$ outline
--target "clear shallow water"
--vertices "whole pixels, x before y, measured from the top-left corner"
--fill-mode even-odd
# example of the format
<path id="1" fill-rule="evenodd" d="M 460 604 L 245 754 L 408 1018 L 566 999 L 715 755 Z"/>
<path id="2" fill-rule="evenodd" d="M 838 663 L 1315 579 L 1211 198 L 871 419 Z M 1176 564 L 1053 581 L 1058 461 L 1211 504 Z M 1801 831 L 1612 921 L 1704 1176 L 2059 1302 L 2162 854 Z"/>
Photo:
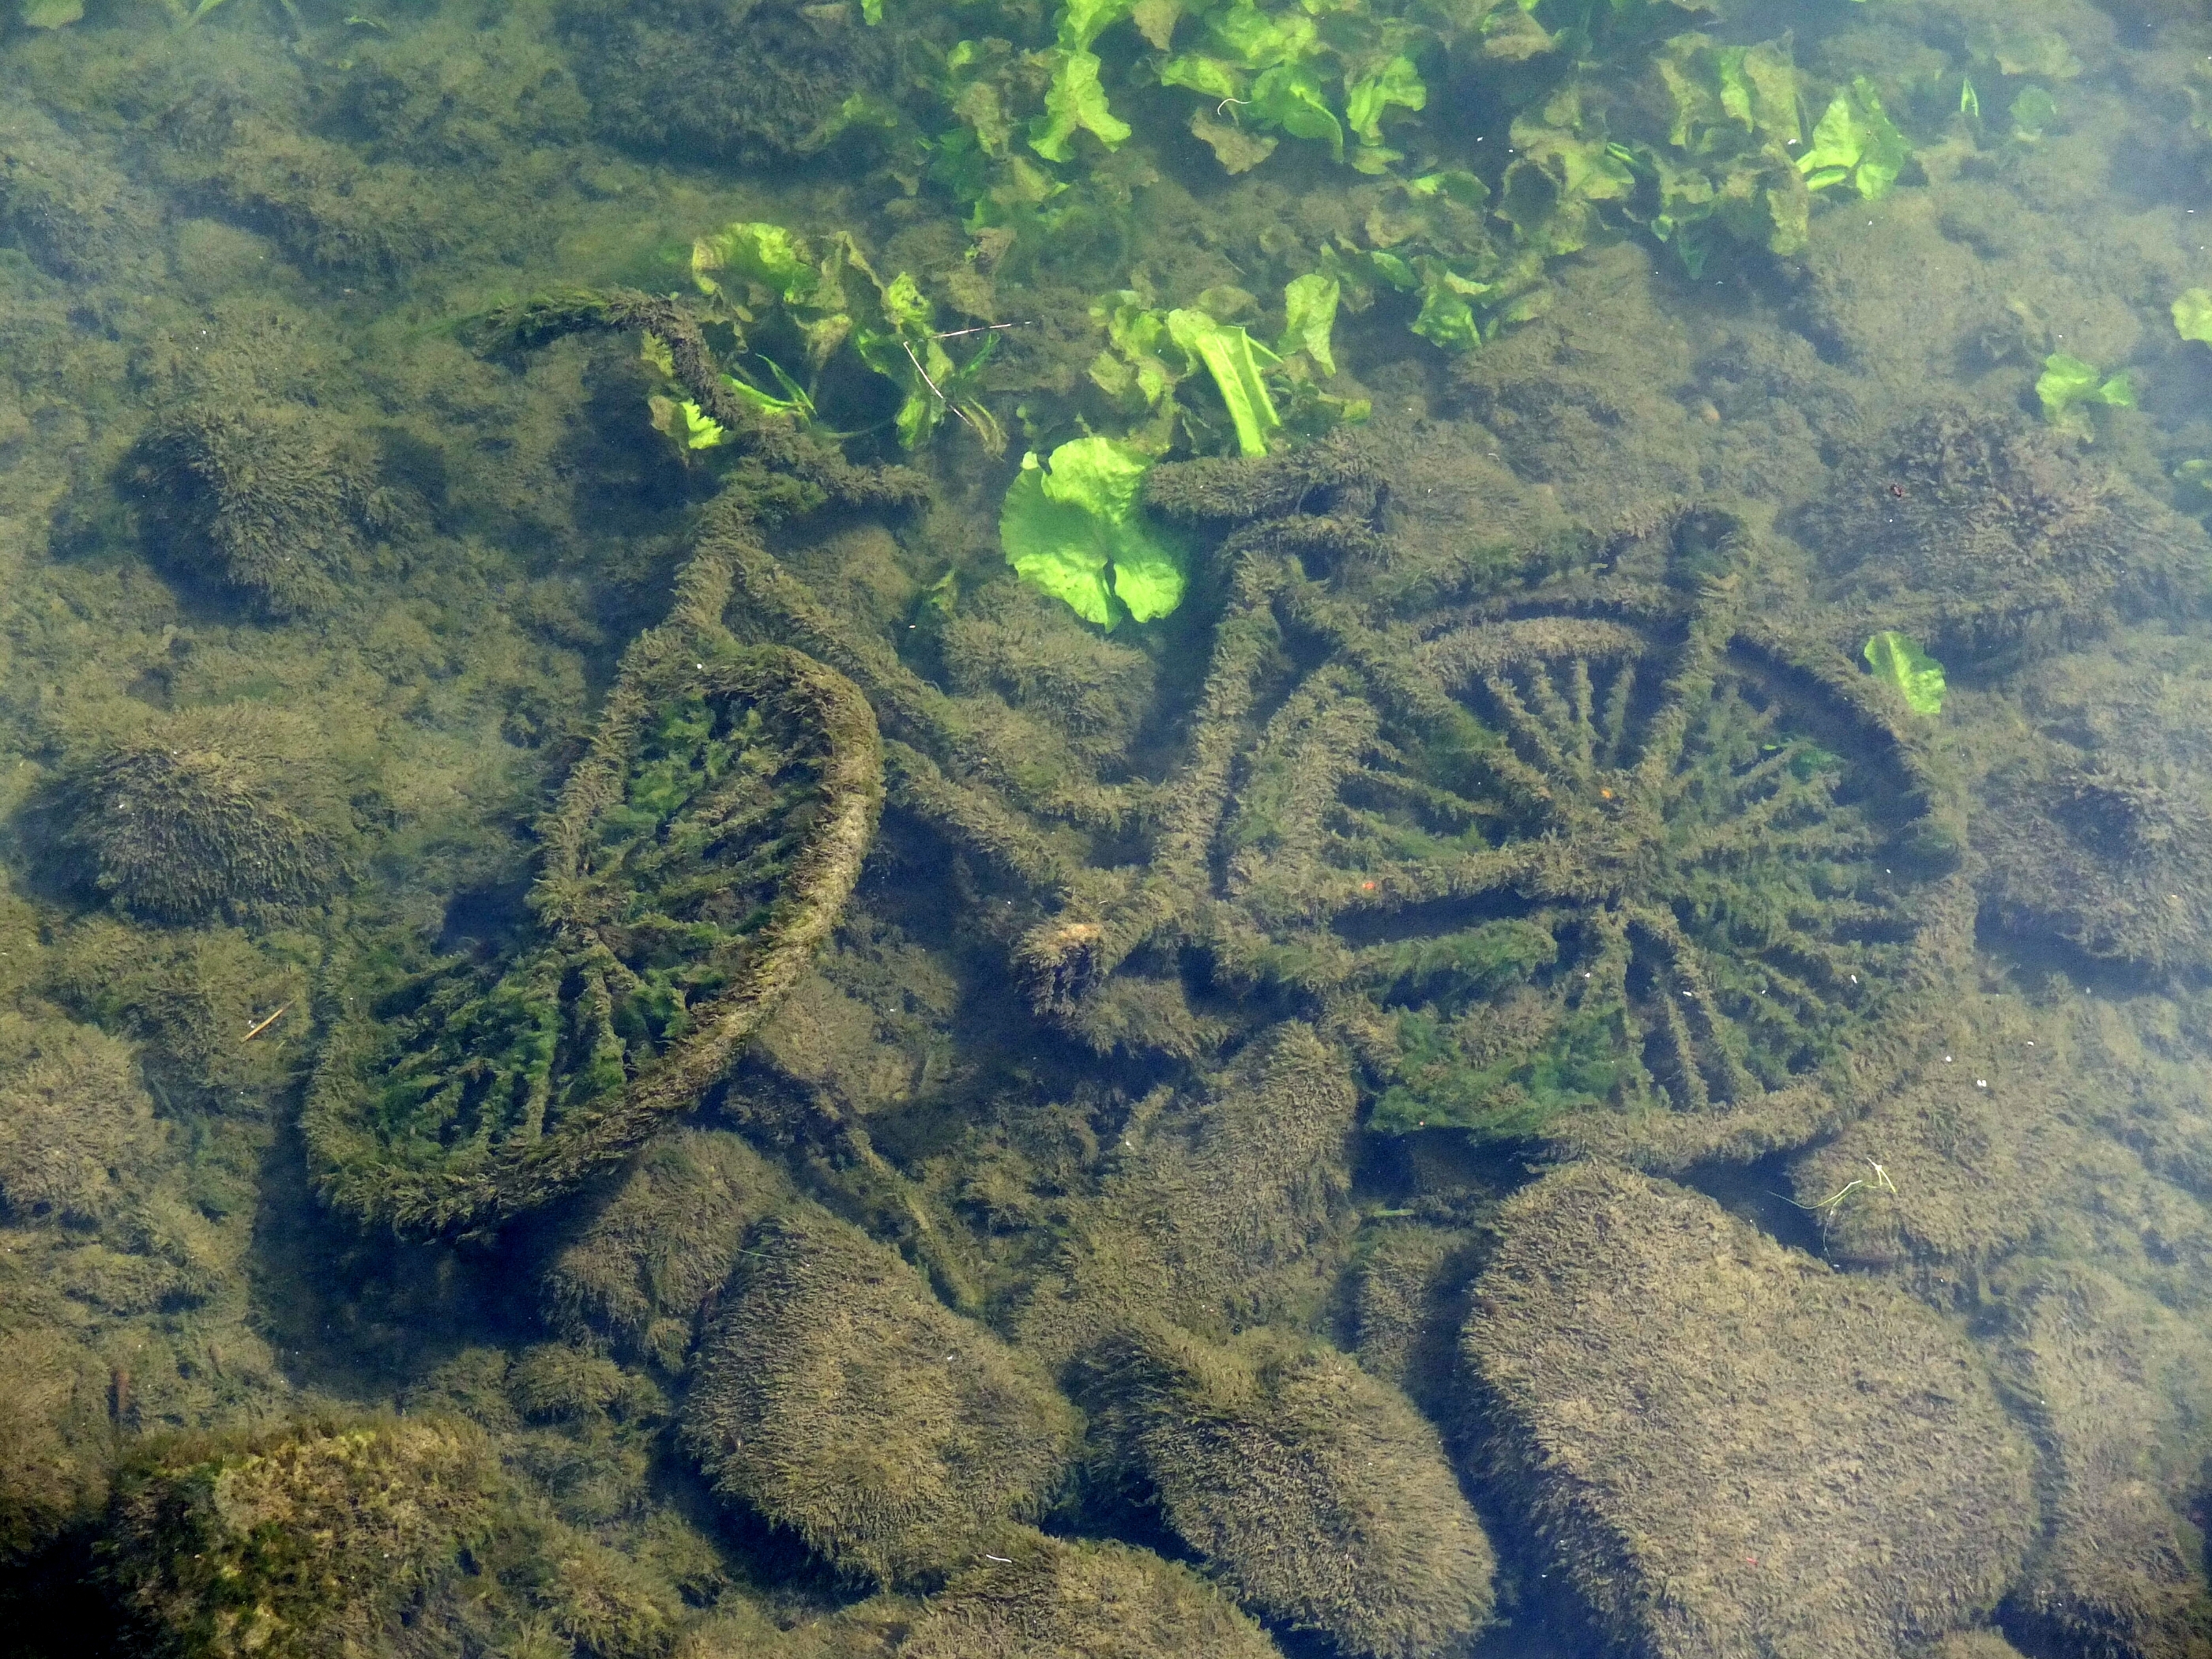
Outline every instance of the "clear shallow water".
<path id="1" fill-rule="evenodd" d="M 2204 1643 L 2207 696 L 2206 25 L 2188 7 L 1863 3 L 1073 9 L 583 5 L 332 14 L 227 0 L 194 21 L 151 8 L 33 9 L 0 40 L 0 430 L 7 878 L 0 1084 L 5 1593 L 80 1649 L 619 1654 L 1865 1652 L 2189 1654 Z"/>

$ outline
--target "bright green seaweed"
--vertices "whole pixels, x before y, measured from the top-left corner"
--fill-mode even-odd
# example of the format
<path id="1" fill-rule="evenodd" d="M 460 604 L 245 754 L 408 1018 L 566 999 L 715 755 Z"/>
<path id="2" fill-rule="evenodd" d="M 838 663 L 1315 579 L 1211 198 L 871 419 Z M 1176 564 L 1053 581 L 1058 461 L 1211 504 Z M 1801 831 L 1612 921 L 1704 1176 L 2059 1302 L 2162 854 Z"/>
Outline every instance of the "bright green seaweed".
<path id="1" fill-rule="evenodd" d="M 1027 454 L 1002 506 L 1000 528 L 1007 561 L 1024 580 L 1063 601 L 1086 620 L 1109 629 L 1123 616 L 1141 623 L 1171 613 L 1181 603 L 1186 585 L 1186 554 L 1172 533 L 1146 518 L 1137 497 L 1152 459 L 1132 445 L 1095 435 L 1061 445 L 1042 464 L 1034 453 Z"/>
<path id="2" fill-rule="evenodd" d="M 1896 630 L 1885 630 L 1870 636 L 1863 648 L 1863 658 L 1876 678 L 1896 690 L 1914 713 L 1932 718 L 1941 713 L 1947 688 L 1942 665 L 1926 654 L 1915 641 Z"/>

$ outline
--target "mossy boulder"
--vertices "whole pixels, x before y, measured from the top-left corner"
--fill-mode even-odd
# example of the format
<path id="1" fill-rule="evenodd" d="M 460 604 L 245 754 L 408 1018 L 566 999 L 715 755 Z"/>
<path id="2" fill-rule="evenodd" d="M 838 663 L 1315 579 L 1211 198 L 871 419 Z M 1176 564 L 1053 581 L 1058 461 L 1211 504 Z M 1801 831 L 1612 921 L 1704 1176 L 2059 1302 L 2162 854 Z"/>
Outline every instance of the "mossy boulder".
<path id="1" fill-rule="evenodd" d="M 2130 963 L 2159 973 L 2194 970 L 2212 953 L 2212 813 L 2198 789 L 2162 782 L 2130 766 L 2077 767 L 2061 763 L 2042 776 L 2026 765 L 1992 781 L 1976 836 L 1989 860 L 1983 886 L 1985 903 L 1996 920 L 2015 933 L 2063 941 L 2094 959 Z"/>
<path id="2" fill-rule="evenodd" d="M 2011 1584 L 2038 1530 L 2032 1462 L 1972 1351 L 1944 1321 L 1885 1283 L 1840 1274 L 1756 1231 L 1698 1193 L 1613 1167 L 1589 1164 L 1553 1173 L 1502 1206 L 1498 1250 L 1478 1280 L 1462 1349 L 1486 1426 L 1486 1459 L 1498 1494 L 1525 1516 L 1530 1539 L 1613 1641 L 1644 1653 L 1686 1656 L 1796 1652 L 1881 1659 L 1973 1623 Z"/>
<path id="3" fill-rule="evenodd" d="M 857 6 L 804 7 L 781 0 L 723 6 L 696 0 L 653 0 L 639 6 L 609 0 L 567 0 L 559 15 L 575 52 L 576 71 L 604 134 L 640 149 L 764 163 L 820 151 L 843 127 L 837 115 L 849 98 L 883 100 L 896 91 L 900 32 L 867 29 Z"/>
<path id="4" fill-rule="evenodd" d="M 168 923 L 198 922 L 310 905 L 330 893 L 346 874 L 354 827 L 346 801 L 304 720 L 251 706 L 222 706 L 185 711 L 93 752 L 66 779 L 64 845 L 75 875 L 142 918 Z"/>
<path id="5" fill-rule="evenodd" d="M 430 1416 L 307 1422 L 255 1437 L 189 1437 L 143 1443 L 118 1470 L 98 1553 L 106 1595 L 126 1623 L 126 1651 L 180 1659 L 354 1659 L 362 1654 L 427 1652 L 586 1653 L 596 1659 L 663 1659 L 673 1644 L 678 1596 L 637 1562 L 561 1522 L 502 1462 L 499 1445 L 473 1424 Z"/>
<path id="6" fill-rule="evenodd" d="M 1075 1206 L 1070 1237 L 1050 1270 L 1038 1278 L 1018 1320 L 1021 1343 L 1055 1365 L 1096 1342 L 1101 1333 L 1165 1319 L 1211 1334 L 1319 1303 L 1325 1242 L 1347 1220 L 1350 1146 L 1358 1102 L 1347 1058 L 1304 1023 L 1286 1022 L 1252 1042 L 1234 1060 L 1194 1088 L 1171 1096 L 1163 1089 L 1133 1112 L 1116 1161 L 1097 1197 Z"/>
<path id="7" fill-rule="evenodd" d="M 445 1579 L 462 1573 L 464 1553 L 487 1541 L 495 1519 L 498 1460 L 487 1439 L 467 1425 L 420 1419 L 307 1426 L 264 1443 L 230 1448 L 190 1442 L 143 1449 L 120 1473 L 112 1504 L 105 1573 L 116 1600 L 137 1628 L 136 1652 L 283 1659 L 379 1650 L 397 1637 L 403 1619 Z"/>
<path id="8" fill-rule="evenodd" d="M 1839 469 L 1835 490 L 1805 515 L 1799 533 L 1819 554 L 1815 594 L 1844 611 L 1837 637 L 1851 647 L 1875 629 L 1901 629 L 1942 656 L 2045 651 L 2106 632 L 2119 617 L 2198 602 L 2212 570 L 2212 545 L 2202 526 L 2165 508 L 2070 443 L 2018 418 L 1945 410 L 1910 421 Z"/>
<path id="9" fill-rule="evenodd" d="M 540 1300 L 549 1324 L 572 1341 L 601 1344 L 624 1362 L 652 1364 L 668 1375 L 682 1371 L 687 1363 L 701 1315 L 729 1274 L 746 1230 L 773 1207 L 789 1200 L 788 1181 L 734 1133 L 685 1127 L 657 1139 L 571 1224 L 543 1280 Z"/>
<path id="10" fill-rule="evenodd" d="M 1489 1541 L 1460 1492 L 1437 1432 L 1403 1395 L 1330 1348 L 1274 1330 L 1255 1330 L 1223 1346 L 1163 1327 L 1115 1337 L 1087 1361 L 1085 1400 L 1133 1475 L 1154 1494 L 1166 1522 L 1247 1607 L 1281 1626 L 1325 1632 L 1343 1654 L 1407 1659 L 1457 1650 L 1492 1615 L 1494 1558 Z"/>
<path id="11" fill-rule="evenodd" d="M 1003 1560 L 983 1563 L 955 1578 L 935 1597 L 896 1650 L 898 1659 L 1276 1659 L 1278 1650 L 1261 1629 L 1195 1574 L 1141 1550 L 1112 1543 L 1075 1542 L 1031 1534 L 1002 1542 Z"/>
<path id="12" fill-rule="evenodd" d="M 16 1223 L 41 1218 L 90 1226 L 112 1219 L 139 1196 L 165 1148 L 167 1131 L 156 1119 L 130 1045 L 90 1028 L 56 1025 L 36 1056 L 0 1077 L 0 1212 Z"/>
<path id="13" fill-rule="evenodd" d="M 364 535 L 380 505 L 368 463 L 318 411 L 304 404 L 234 404 L 210 400 L 172 410 L 159 418 L 135 447 L 126 471 L 142 501 L 155 560 L 184 577 L 240 596 L 267 619 L 314 617 L 335 609 L 362 567 Z"/>
<path id="14" fill-rule="evenodd" d="M 2039 1483 L 2049 1530 L 2007 1606 L 2008 1625 L 2042 1651 L 2096 1653 L 2129 1659 L 2190 1659 L 2212 1645 L 2212 1588 L 2206 1583 L 2204 1534 L 2190 1513 L 2201 1498 L 2207 1439 L 2200 1425 L 2212 1403 L 2212 1347 L 2190 1321 L 2095 1268 L 2073 1264 L 2022 1264 L 2027 1271 L 2007 1276 L 2006 1322 L 1999 1351 L 2025 1401 L 2045 1454 Z"/>
<path id="15" fill-rule="evenodd" d="M 702 1343 L 684 1417 L 684 1438 L 720 1493 L 794 1532 L 847 1576 L 884 1585 L 927 1583 L 968 1565 L 1008 1522 L 1037 1514 L 1059 1484 L 1076 1430 L 1073 1409 L 988 1330 L 948 1310 L 915 1268 L 848 1224 L 809 1206 L 768 1218 L 749 1233 L 714 1326 Z"/>

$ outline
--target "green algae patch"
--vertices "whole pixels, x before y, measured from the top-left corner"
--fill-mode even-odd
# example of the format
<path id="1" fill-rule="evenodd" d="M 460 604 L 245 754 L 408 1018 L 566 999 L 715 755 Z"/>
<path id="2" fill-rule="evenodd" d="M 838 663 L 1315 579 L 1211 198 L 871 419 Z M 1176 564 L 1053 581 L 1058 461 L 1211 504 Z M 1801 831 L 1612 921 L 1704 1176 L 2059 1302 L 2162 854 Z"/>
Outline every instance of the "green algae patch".
<path id="1" fill-rule="evenodd" d="M 1942 665 L 1926 654 L 1915 641 L 1897 630 L 1884 630 L 1871 636 L 1863 646 L 1862 655 L 1875 678 L 1895 689 L 1915 714 L 1930 717 L 1940 715 L 1947 686 Z"/>
<path id="2" fill-rule="evenodd" d="M 1007 561 L 1024 580 L 1066 604 L 1086 620 L 1109 629 L 1123 614 L 1142 623 L 1171 613 L 1181 603 L 1188 581 L 1180 541 L 1147 519 L 1138 501 L 1152 459 L 1133 445 L 1095 434 L 1062 445 L 1042 465 L 1033 453 L 1027 456 L 1001 507 L 1000 534 Z"/>
<path id="3" fill-rule="evenodd" d="M 403 949 L 372 956 L 356 968 L 301 1118 L 319 1188 L 337 1207 L 412 1234 L 494 1224 L 550 1200 L 634 1148 L 665 1119 L 693 1107 L 799 975 L 841 912 L 872 836 L 881 793 L 879 742 L 867 703 L 846 680 L 794 651 L 714 643 L 680 628 L 649 634 L 631 651 L 594 741 L 543 828 L 544 861 L 531 896 L 539 934 L 501 963 L 412 962 Z"/>
<path id="4" fill-rule="evenodd" d="M 2179 337 L 2185 341 L 2196 341 L 2212 344 L 2212 290 L 2199 288 L 2185 290 L 2173 301 L 2171 308 L 2172 318 Z"/>
<path id="5" fill-rule="evenodd" d="M 170 1460 L 142 1452 L 118 1480 L 105 1571 L 119 1602 L 152 1650 L 224 1656 L 258 1653 L 305 1655 L 370 1650 L 393 1638 L 415 1598 L 444 1580 L 465 1576 L 466 1553 L 489 1543 L 501 1481 L 496 1455 L 482 1432 L 467 1425 L 404 1420 L 356 1426 L 314 1425 L 260 1447 Z"/>
<path id="6" fill-rule="evenodd" d="M 1889 192 L 1911 155 L 1910 145 L 1886 111 L 1872 84 L 1861 76 L 1849 89 L 1837 93 L 1816 125 L 1810 144 L 1796 162 L 1808 190 L 1816 191 L 1848 181 L 1863 200 L 1877 200 Z"/>
<path id="7" fill-rule="evenodd" d="M 2035 386 L 2047 422 L 2056 428 L 2086 440 L 2094 436 L 2089 412 L 2096 407 L 2135 408 L 2136 403 L 2131 382 L 2124 371 L 2106 378 L 2096 366 L 2063 352 L 2048 356 Z"/>

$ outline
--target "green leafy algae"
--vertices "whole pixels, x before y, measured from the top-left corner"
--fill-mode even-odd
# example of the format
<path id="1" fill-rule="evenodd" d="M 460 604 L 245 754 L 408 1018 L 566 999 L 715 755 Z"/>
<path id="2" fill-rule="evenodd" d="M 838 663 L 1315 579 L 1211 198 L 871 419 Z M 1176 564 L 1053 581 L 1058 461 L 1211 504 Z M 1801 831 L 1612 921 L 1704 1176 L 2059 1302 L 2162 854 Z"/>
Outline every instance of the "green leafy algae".
<path id="1" fill-rule="evenodd" d="M 1944 672 L 1940 663 L 1927 655 L 1916 642 L 1896 630 L 1887 630 L 1872 635 L 1863 647 L 1863 657 L 1876 678 L 1896 690 L 1914 713 L 1932 718 L 1941 714 L 1946 689 Z"/>
<path id="2" fill-rule="evenodd" d="M 934 320 L 934 306 L 915 277 L 903 271 L 885 282 L 848 234 L 838 234 L 818 255 L 811 244 L 781 225 L 743 222 L 695 242 L 690 264 L 696 287 L 713 303 L 709 315 L 736 335 L 740 372 L 725 376 L 729 391 L 755 410 L 808 425 L 817 418 L 816 383 L 802 385 L 774 359 L 750 349 L 745 330 L 767 322 L 771 307 L 794 331 L 814 381 L 848 344 L 868 368 L 898 388 L 902 397 L 892 423 L 903 447 L 918 448 L 947 418 L 963 422 L 993 453 L 1005 447 L 1000 423 L 980 397 L 981 376 L 997 340 L 990 333 L 965 362 L 955 362 Z M 687 416 L 683 432 L 669 419 L 663 428 L 691 449 L 711 447 L 721 441 Z M 777 389 L 774 392 L 744 376 L 743 360 L 749 354 L 759 362 Z M 659 362 L 672 377 L 663 346 Z"/>
<path id="3" fill-rule="evenodd" d="M 1837 93 L 1815 126 L 1810 144 L 1796 161 L 1808 190 L 1817 191 L 1848 181 L 1863 200 L 1877 200 L 1889 192 L 1911 155 L 1911 147 L 1887 114 L 1872 83 L 1861 76 L 1848 90 Z"/>
<path id="4" fill-rule="evenodd" d="M 1181 603 L 1187 582 L 1184 552 L 1177 539 L 1146 517 L 1139 503 L 1139 490 L 1152 459 L 1133 445 L 1095 434 L 1062 445 L 1042 465 L 1034 453 L 1027 455 L 1001 506 L 1000 536 L 1007 561 L 1023 580 L 1064 602 L 1087 621 L 1110 629 L 1123 614 L 1141 623 L 1171 613 Z"/>
<path id="5" fill-rule="evenodd" d="M 2178 334 L 2184 341 L 2195 341 L 2212 344 L 2212 289 L 2198 288 L 2185 290 L 2172 301 L 2170 313 Z"/>
<path id="6" fill-rule="evenodd" d="M 2047 422 L 2061 430 L 2086 440 L 2094 436 L 2089 412 L 2095 407 L 2135 408 L 2134 392 L 2128 375 L 2124 371 L 2106 378 L 2098 368 L 2070 355 L 2059 353 L 2047 356 L 2035 386 Z"/>

